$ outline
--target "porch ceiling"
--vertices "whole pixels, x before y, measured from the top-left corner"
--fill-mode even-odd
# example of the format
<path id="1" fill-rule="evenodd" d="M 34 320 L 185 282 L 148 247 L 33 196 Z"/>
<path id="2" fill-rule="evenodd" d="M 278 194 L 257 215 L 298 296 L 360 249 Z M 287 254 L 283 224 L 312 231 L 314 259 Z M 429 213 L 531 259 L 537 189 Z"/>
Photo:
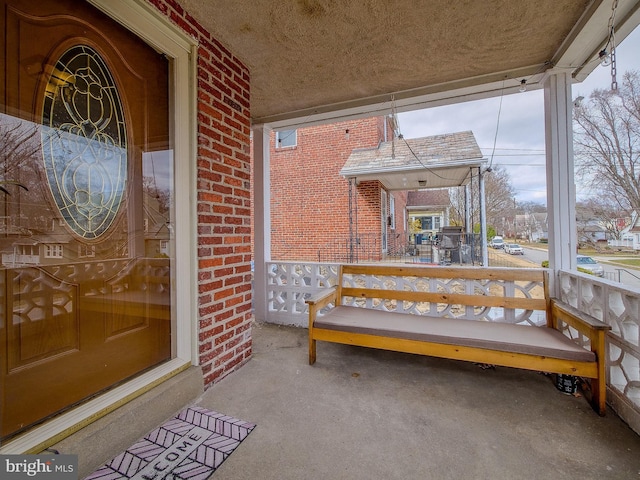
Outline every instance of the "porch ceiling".
<path id="1" fill-rule="evenodd" d="M 271 123 L 275 128 L 330 120 L 364 114 L 379 114 L 394 108 L 399 111 L 495 95 L 503 89 L 515 92 L 524 78 L 530 88 L 538 88 L 546 70 L 552 67 L 569 69 L 577 80 L 582 80 L 596 66 L 598 53 L 606 41 L 612 8 L 612 0 L 540 0 L 528 2 L 505 0 L 432 0 L 419 2 L 366 0 L 355 2 L 324 0 L 273 1 L 269 0 L 180 0 L 180 4 L 251 69 L 251 111 L 254 124 Z M 616 39 L 619 43 L 640 22 L 640 0 L 627 0 L 619 3 L 616 15 Z"/>

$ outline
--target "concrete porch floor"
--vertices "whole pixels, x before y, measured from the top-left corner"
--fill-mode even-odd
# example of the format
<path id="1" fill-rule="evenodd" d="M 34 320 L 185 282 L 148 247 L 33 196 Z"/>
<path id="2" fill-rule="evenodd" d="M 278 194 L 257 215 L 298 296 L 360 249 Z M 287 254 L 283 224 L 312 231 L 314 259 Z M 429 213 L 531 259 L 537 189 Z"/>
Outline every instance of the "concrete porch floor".
<path id="1" fill-rule="evenodd" d="M 214 474 L 211 480 L 268 479 L 554 479 L 621 479 L 640 478 L 640 437 L 610 410 L 604 418 L 598 416 L 584 399 L 558 392 L 549 376 L 502 367 L 484 370 L 474 364 L 318 342 L 318 362 L 313 366 L 307 365 L 307 329 L 254 323 L 254 356 L 248 364 L 204 393 L 196 404 L 257 424 L 256 428 Z"/>

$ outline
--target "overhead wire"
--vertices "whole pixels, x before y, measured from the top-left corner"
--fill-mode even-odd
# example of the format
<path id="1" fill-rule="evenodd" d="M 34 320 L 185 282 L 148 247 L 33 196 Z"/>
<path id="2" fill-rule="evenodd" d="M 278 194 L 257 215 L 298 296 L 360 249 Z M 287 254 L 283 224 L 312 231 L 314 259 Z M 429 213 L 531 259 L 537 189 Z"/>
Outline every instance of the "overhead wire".
<path id="1" fill-rule="evenodd" d="M 411 147 L 407 141 L 404 137 L 401 132 L 399 120 L 396 113 L 395 108 L 395 100 L 392 95 L 392 114 L 394 121 L 394 125 L 397 131 L 397 137 L 402 140 L 406 146 L 413 156 L 424 169 L 434 176 L 443 180 L 454 181 L 458 179 L 454 178 L 451 178 L 443 176 L 439 174 L 433 169 L 427 166 L 418 156 Z M 396 144 L 392 143 L 392 154 L 395 155 L 395 145 Z"/>
<path id="2" fill-rule="evenodd" d="M 502 106 L 504 94 L 504 85 L 505 83 L 503 79 L 501 92 L 498 112 L 497 116 L 496 127 L 494 138 L 493 148 L 488 168 L 489 172 L 492 167 L 497 141 L 498 134 L 499 130 L 500 119 Z"/>

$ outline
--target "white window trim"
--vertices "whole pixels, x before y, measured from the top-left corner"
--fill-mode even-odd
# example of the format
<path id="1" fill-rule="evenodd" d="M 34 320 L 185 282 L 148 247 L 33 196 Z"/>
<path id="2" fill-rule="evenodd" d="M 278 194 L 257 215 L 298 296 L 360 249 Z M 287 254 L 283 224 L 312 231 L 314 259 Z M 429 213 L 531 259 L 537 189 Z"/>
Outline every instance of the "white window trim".
<path id="1" fill-rule="evenodd" d="M 95 256 L 95 245 L 90 245 L 82 244 L 82 243 L 78 245 L 78 257 L 81 258 L 94 258 Z"/>
<path id="2" fill-rule="evenodd" d="M 33 429 L 0 447 L 0 454 L 37 453 L 102 417 L 192 365 L 198 365 L 197 324 L 196 267 L 197 222 L 195 200 L 191 193 L 196 191 L 196 133 L 197 89 L 196 85 L 197 53 L 197 42 L 171 23 L 159 12 L 142 0 L 87 0 L 92 4 L 137 35 L 172 60 L 170 86 L 171 103 L 170 124 L 172 129 L 174 158 L 181 159 L 180 168 L 175 168 L 175 210 L 173 232 L 185 232 L 175 236 L 176 254 L 172 276 L 176 291 L 173 316 L 175 322 L 172 326 L 176 339 L 172 347 L 172 359 L 140 376 Z"/>
<path id="3" fill-rule="evenodd" d="M 64 248 L 62 244 L 44 244 L 44 258 L 63 258 Z"/>
<path id="4" fill-rule="evenodd" d="M 395 231 L 396 227 L 395 206 L 395 198 L 392 193 L 389 193 L 389 207 L 390 225 L 390 229 Z"/>
<path id="5" fill-rule="evenodd" d="M 297 147 L 297 129 L 287 129 L 289 130 L 276 131 L 275 138 L 275 148 L 278 149 L 282 149 L 293 148 Z M 291 134 L 294 136 L 294 140 L 295 140 L 293 145 L 284 145 L 284 146 L 280 144 L 279 137 L 282 132 L 288 132 L 291 131 L 295 133 Z"/>

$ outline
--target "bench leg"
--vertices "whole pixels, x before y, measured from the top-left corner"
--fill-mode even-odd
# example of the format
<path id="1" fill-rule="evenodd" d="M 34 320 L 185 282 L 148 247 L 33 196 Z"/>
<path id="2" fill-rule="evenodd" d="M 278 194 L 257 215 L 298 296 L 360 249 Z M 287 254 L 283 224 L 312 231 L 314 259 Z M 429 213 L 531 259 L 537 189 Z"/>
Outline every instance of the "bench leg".
<path id="1" fill-rule="evenodd" d="M 311 335 L 309 335 L 309 364 L 312 365 L 315 363 L 316 359 L 316 340 L 311 337 Z"/>
<path id="2" fill-rule="evenodd" d="M 591 383 L 592 393 L 592 397 L 591 401 L 594 408 L 601 416 L 604 416 L 606 412 L 606 363 L 607 355 L 606 351 L 605 332 L 600 330 L 596 338 L 591 340 L 592 344 L 592 350 L 594 350 L 596 354 L 598 363 L 598 378 L 592 379 Z"/>
<path id="3" fill-rule="evenodd" d="M 591 379 L 591 390 L 592 396 L 591 400 L 592 406 L 597 413 L 601 416 L 605 416 L 606 412 L 606 383 L 597 377 L 596 379 Z"/>

